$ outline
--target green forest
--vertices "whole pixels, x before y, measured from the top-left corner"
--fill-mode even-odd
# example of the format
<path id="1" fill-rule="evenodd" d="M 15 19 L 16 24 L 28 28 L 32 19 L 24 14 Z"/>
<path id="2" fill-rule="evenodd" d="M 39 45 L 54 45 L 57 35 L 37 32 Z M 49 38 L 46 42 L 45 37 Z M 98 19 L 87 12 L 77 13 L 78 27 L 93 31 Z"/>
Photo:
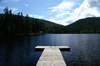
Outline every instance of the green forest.
<path id="1" fill-rule="evenodd" d="M 100 33 L 100 17 L 91 17 L 89 18 L 81 19 L 67 26 L 66 26 L 68 33 Z"/>
<path id="2" fill-rule="evenodd" d="M 43 31 L 43 33 L 100 33 L 100 17 L 93 17 L 89 18 L 81 19 L 77 21 L 72 23 L 72 24 L 65 26 L 57 24 L 54 23 L 46 20 L 34 18 L 29 17 L 28 14 L 25 16 L 24 17 L 22 12 L 18 12 L 17 14 L 12 14 L 12 10 L 10 10 L 6 7 L 4 10 L 4 11 L 3 15 L 1 12 L 0 15 L 0 35 L 32 35 L 36 34 L 35 35 L 40 33 L 40 31 Z"/>

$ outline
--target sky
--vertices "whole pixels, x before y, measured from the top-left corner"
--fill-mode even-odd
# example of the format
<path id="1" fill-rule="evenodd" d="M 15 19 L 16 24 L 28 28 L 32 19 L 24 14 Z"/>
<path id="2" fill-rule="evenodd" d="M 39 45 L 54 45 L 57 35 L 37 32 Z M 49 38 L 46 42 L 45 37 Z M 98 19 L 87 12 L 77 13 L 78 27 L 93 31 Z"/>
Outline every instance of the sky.
<path id="1" fill-rule="evenodd" d="M 65 25 L 65 26 L 70 24 L 80 19 L 86 18 L 89 17 L 100 17 L 100 0 L 0 0 L 0 13 L 4 13 L 4 11 L 3 11 L 5 7 L 8 7 L 8 9 L 12 9 L 12 13 L 15 14 L 19 13 L 17 12 L 22 12 L 25 17 L 27 14 L 31 17 L 37 18 L 40 19 L 48 20 L 58 24 Z"/>

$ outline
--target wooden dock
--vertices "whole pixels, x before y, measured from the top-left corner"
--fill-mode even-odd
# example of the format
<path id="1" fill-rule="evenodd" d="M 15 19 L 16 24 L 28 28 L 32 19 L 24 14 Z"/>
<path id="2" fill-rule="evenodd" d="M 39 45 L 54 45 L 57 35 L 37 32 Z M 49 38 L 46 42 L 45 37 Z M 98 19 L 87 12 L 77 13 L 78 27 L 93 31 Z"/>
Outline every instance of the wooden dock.
<path id="1" fill-rule="evenodd" d="M 67 66 L 60 51 L 60 49 L 71 49 L 67 46 L 38 46 L 34 48 L 37 49 L 44 49 L 42 54 L 39 60 L 40 61 L 38 61 L 36 66 Z"/>

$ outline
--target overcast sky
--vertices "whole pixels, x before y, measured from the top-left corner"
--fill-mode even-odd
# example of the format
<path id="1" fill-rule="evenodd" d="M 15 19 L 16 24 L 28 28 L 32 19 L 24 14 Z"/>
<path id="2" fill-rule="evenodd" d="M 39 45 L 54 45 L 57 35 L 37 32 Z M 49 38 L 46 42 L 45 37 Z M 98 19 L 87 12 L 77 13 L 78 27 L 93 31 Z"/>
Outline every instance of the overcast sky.
<path id="1" fill-rule="evenodd" d="M 42 19 L 48 20 L 59 24 L 66 25 L 70 24 L 79 19 L 85 18 L 88 17 L 99 17 L 100 15 L 100 0 L 0 0 L 0 13 L 4 13 L 3 10 L 5 7 L 9 7 L 7 8 L 12 9 L 13 13 L 16 14 L 19 12 L 22 12 L 24 16 L 27 14 L 31 17 Z"/>

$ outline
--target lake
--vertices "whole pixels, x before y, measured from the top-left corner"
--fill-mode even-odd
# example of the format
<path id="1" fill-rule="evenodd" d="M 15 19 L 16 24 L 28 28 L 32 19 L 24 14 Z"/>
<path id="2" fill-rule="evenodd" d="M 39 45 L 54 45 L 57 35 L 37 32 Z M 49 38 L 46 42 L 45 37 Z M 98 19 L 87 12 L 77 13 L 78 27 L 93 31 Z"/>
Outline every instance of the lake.
<path id="1" fill-rule="evenodd" d="M 29 36 L 0 36 L 0 66 L 35 66 L 42 53 L 42 51 L 35 51 L 35 47 L 38 46 L 68 46 L 70 47 L 70 51 L 61 51 L 62 54 L 67 65 L 70 66 L 100 66 L 100 34 L 45 34 L 45 35 Z"/>

